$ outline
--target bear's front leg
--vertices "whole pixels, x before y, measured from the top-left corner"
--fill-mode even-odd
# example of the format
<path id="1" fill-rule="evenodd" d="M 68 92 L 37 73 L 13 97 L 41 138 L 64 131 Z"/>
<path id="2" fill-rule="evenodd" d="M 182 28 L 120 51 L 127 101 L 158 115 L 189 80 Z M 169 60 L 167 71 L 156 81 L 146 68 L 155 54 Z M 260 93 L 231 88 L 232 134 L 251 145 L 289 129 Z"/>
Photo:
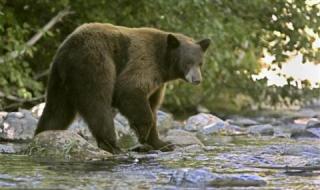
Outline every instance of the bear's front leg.
<path id="1" fill-rule="evenodd" d="M 117 92 L 116 95 L 116 105 L 122 115 L 123 114 L 129 121 L 130 127 L 135 131 L 138 137 L 140 143 L 142 144 L 146 143 L 149 138 L 149 136 L 152 126 L 155 122 L 152 113 L 147 96 L 145 93 L 138 89 L 124 89 Z"/>
<path id="2" fill-rule="evenodd" d="M 163 84 L 158 90 L 151 95 L 149 99 L 149 103 L 151 108 L 155 123 L 153 123 L 152 128 L 150 132 L 149 137 L 147 143 L 153 147 L 154 149 L 164 151 L 173 151 L 175 147 L 171 142 L 164 141 L 160 139 L 159 134 L 157 128 L 157 122 L 156 124 L 157 118 L 157 111 L 161 104 L 163 99 L 165 88 L 165 87 Z"/>

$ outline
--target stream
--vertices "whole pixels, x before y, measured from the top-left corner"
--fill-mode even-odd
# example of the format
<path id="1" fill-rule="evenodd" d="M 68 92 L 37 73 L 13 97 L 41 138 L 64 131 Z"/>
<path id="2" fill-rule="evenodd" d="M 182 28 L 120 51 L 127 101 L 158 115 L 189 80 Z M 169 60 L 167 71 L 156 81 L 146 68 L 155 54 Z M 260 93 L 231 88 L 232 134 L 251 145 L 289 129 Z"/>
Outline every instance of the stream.
<path id="1" fill-rule="evenodd" d="M 192 146 L 182 148 L 177 151 L 165 153 L 155 152 L 147 154 L 135 153 L 127 153 L 123 155 L 115 156 L 109 159 L 101 161 L 89 161 L 77 162 L 41 160 L 24 155 L 8 154 L 0 154 L 0 187 L 10 189 L 30 189 L 34 188 L 47 189 L 162 189 L 175 189 L 182 187 L 214 189 L 218 187 L 208 187 L 202 184 L 177 184 L 178 179 L 173 179 L 177 170 L 182 169 L 196 169 L 201 168 L 215 173 L 224 174 L 256 174 L 262 177 L 267 181 L 266 185 L 259 187 L 250 187 L 250 189 L 320 189 L 320 173 L 315 171 L 311 172 L 292 171 L 269 169 L 261 169 L 253 167 L 255 166 L 272 166 L 279 165 L 283 166 L 320 164 L 320 141 L 306 138 L 297 140 L 281 138 L 265 137 L 237 137 L 221 136 L 212 139 L 206 142 L 206 147 L 204 151 L 200 150 L 197 146 Z M 248 189 L 248 187 L 233 187 L 235 189 Z M 220 187 L 222 189 L 232 189 L 232 187 Z"/>

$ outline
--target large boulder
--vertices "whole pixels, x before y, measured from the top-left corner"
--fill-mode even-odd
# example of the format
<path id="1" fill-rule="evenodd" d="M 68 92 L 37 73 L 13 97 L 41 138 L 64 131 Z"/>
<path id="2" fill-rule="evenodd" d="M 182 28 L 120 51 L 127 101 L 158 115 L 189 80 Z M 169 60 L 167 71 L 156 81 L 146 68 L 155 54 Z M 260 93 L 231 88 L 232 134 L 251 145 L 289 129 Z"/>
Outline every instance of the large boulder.
<path id="1" fill-rule="evenodd" d="M 27 149 L 26 153 L 32 156 L 39 158 L 49 159 L 66 160 L 101 160 L 110 157 L 112 154 L 102 150 L 95 146 L 91 144 L 85 139 L 76 133 L 72 131 L 64 130 L 59 131 L 45 131 L 37 135 L 32 141 Z"/>
<path id="2" fill-rule="evenodd" d="M 36 129 L 37 123 L 37 119 L 33 117 L 31 112 L 27 110 L 22 110 L 18 112 L 12 112 L 4 114 L 2 111 L 1 118 L 2 122 L 0 124 L 0 140 L 11 141 L 25 141 L 30 140 L 33 138 L 35 129 Z"/>

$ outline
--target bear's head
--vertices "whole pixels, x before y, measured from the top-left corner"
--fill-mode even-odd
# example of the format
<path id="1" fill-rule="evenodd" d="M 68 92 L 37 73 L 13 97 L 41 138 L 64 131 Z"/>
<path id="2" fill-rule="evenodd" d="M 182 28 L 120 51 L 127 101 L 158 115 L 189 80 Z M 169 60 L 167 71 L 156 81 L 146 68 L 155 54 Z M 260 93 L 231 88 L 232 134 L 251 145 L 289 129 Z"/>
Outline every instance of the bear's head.
<path id="1" fill-rule="evenodd" d="M 210 44 L 210 39 L 204 39 L 196 42 L 189 38 L 185 36 L 176 34 L 167 34 L 167 60 L 169 63 L 171 72 L 174 72 L 175 78 L 179 78 L 187 81 L 193 84 L 199 84 L 202 80 L 201 68 L 203 64 L 203 57 L 205 52 Z"/>

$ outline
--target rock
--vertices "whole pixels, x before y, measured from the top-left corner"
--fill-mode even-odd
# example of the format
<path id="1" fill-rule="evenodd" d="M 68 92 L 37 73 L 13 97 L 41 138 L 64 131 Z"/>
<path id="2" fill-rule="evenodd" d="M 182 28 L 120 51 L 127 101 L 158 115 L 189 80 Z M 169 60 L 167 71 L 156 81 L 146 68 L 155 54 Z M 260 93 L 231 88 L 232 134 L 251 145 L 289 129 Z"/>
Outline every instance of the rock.
<path id="1" fill-rule="evenodd" d="M 264 152 L 265 153 L 269 154 L 276 155 L 276 154 L 284 156 L 284 155 L 293 156 L 315 157 L 318 158 L 320 154 L 320 146 L 306 145 L 296 144 L 298 145 L 292 144 L 287 144 L 285 145 L 280 145 L 268 147 Z"/>
<path id="2" fill-rule="evenodd" d="M 307 129 L 312 128 L 320 128 L 320 119 L 316 118 L 311 118 L 307 123 L 306 129 L 307 127 Z"/>
<path id="3" fill-rule="evenodd" d="M 202 105 L 198 105 L 196 108 L 197 112 L 200 113 L 210 113 L 210 110 L 204 106 Z"/>
<path id="4" fill-rule="evenodd" d="M 308 122 L 314 118 L 295 118 L 297 119 L 293 119 L 293 123 L 296 124 L 307 125 Z"/>
<path id="5" fill-rule="evenodd" d="M 158 130 L 160 133 L 164 133 L 166 132 L 172 127 L 173 123 L 173 118 L 171 114 L 161 111 L 157 111 L 157 126 Z M 116 122 L 125 128 L 123 132 L 126 133 L 127 133 L 130 128 L 128 120 L 122 115 L 119 112 L 115 117 L 115 122 Z"/>
<path id="6" fill-rule="evenodd" d="M 0 126 L 2 124 L 8 113 L 6 112 L 0 112 Z"/>
<path id="7" fill-rule="evenodd" d="M 15 154 L 24 152 L 27 148 L 28 144 L 26 143 L 1 143 L 0 146 L 0 153 L 11 154 Z"/>
<path id="8" fill-rule="evenodd" d="M 186 121 L 173 121 L 172 125 L 172 129 L 183 129 L 184 128 L 186 123 L 184 122 Z"/>
<path id="9" fill-rule="evenodd" d="M 198 132 L 199 132 L 204 135 L 219 134 L 225 134 L 229 135 L 238 134 L 242 133 L 242 129 L 240 127 L 233 125 L 228 124 L 230 123 L 225 122 L 219 118 L 215 116 L 214 115 L 201 113 L 191 117 L 187 120 L 185 127 L 185 130 L 189 131 Z"/>
<path id="10" fill-rule="evenodd" d="M 315 137 L 320 138 L 320 127 L 316 128 L 308 128 L 306 131 L 312 134 L 312 137 Z"/>
<path id="11" fill-rule="evenodd" d="M 260 124 L 266 124 L 277 125 L 282 124 L 280 120 L 277 118 L 272 117 L 268 116 L 267 116 L 261 115 L 263 116 L 258 116 L 254 118 L 254 122 L 255 121 Z"/>
<path id="12" fill-rule="evenodd" d="M 310 133 L 315 136 L 315 137 L 320 138 L 320 119 L 318 118 L 311 118 L 307 123 L 306 127 L 306 131 Z"/>
<path id="13" fill-rule="evenodd" d="M 267 182 L 261 177 L 257 175 L 247 174 L 225 174 L 223 175 L 219 175 L 215 178 L 211 180 L 209 184 L 213 186 L 223 187 L 227 186 L 228 187 L 242 187 L 259 186 L 263 186 L 267 184 Z"/>
<path id="14" fill-rule="evenodd" d="M 189 145 L 184 147 L 180 147 L 176 149 L 178 151 L 190 153 L 199 153 L 204 152 L 205 145 L 204 147 L 203 144 L 191 144 L 193 145 Z"/>
<path id="15" fill-rule="evenodd" d="M 202 129 L 203 127 L 211 125 L 223 125 L 224 123 L 224 121 L 217 117 L 213 115 L 204 113 L 202 113 L 189 117 L 186 123 L 185 128 L 188 131 L 198 131 Z"/>
<path id="16" fill-rule="evenodd" d="M 138 140 L 133 130 L 130 128 L 128 120 L 122 115 L 119 113 L 115 115 L 114 121 L 115 129 L 117 136 L 119 144 L 122 148 L 128 148 L 138 144 Z M 69 128 L 70 129 L 95 145 L 95 141 L 88 127 L 88 126 L 80 116 L 78 116 L 74 121 Z M 172 127 L 173 123 L 173 118 L 171 114 L 162 111 L 158 111 L 157 114 L 157 125 L 159 133 L 162 134 Z M 33 114 L 36 118 L 40 118 L 41 115 L 43 111 L 45 104 L 44 102 L 33 107 L 31 110 Z"/>
<path id="17" fill-rule="evenodd" d="M 85 121 L 84 121 L 82 117 L 79 116 L 78 115 L 70 126 L 68 130 L 69 130 L 76 133 L 92 144 L 96 145 L 96 142 L 88 126 Z"/>
<path id="18" fill-rule="evenodd" d="M 248 118 L 237 116 L 235 117 L 231 118 L 233 119 L 228 119 L 227 122 L 231 124 L 244 127 L 249 126 L 256 125 L 260 124 L 256 121 Z"/>
<path id="19" fill-rule="evenodd" d="M 204 126 L 201 130 L 200 128 L 200 132 L 206 135 L 212 134 L 214 133 L 218 133 L 224 130 L 227 127 L 224 125 L 227 125 L 223 122 L 216 122 L 218 123 L 213 123 L 209 125 Z"/>
<path id="20" fill-rule="evenodd" d="M 21 141 L 30 140 L 33 138 L 34 132 L 36 128 L 37 123 L 37 119 L 33 117 L 30 111 L 26 110 L 22 110 L 19 112 L 12 112 L 7 114 L 3 121 L 0 125 L 0 140 L 13 141 Z"/>
<path id="21" fill-rule="evenodd" d="M 313 133 L 308 130 L 307 131 L 306 125 L 300 124 L 291 124 L 287 125 L 287 130 L 289 130 L 291 135 L 290 137 L 293 138 L 304 138 L 308 137 L 312 138 L 317 137 L 317 136 L 313 134 Z"/>
<path id="22" fill-rule="evenodd" d="M 43 112 L 44 106 L 45 108 L 45 103 L 41 103 L 31 108 L 31 111 L 34 117 L 37 117 L 35 118 L 39 119 Z"/>
<path id="23" fill-rule="evenodd" d="M 7 154 L 12 153 L 16 153 L 16 152 L 13 146 L 2 144 L 0 144 L 0 153 L 9 153 Z"/>
<path id="24" fill-rule="evenodd" d="M 160 134 L 163 134 L 167 132 L 168 130 L 172 128 L 173 124 L 173 116 L 171 114 L 161 111 L 157 111 L 157 127 Z"/>
<path id="25" fill-rule="evenodd" d="M 119 146 L 126 149 L 135 145 L 138 144 L 138 140 L 134 132 L 133 131 L 129 126 L 128 122 L 125 117 L 118 113 L 114 119 L 114 120 L 115 129 L 117 136 Z M 74 121 L 68 129 L 78 134 L 88 141 L 92 144 L 96 145 L 96 142 L 88 126 L 82 117 L 78 116 Z"/>
<path id="26" fill-rule="evenodd" d="M 46 131 L 39 134 L 35 137 L 29 146 L 26 152 L 30 155 L 39 158 L 65 160 L 99 160 L 107 158 L 111 156 L 112 154 L 102 150 L 91 144 L 75 132 L 70 131 L 66 130 L 59 131 Z"/>
<path id="27" fill-rule="evenodd" d="M 212 173 L 205 169 L 181 169 L 174 172 L 171 179 L 171 183 L 173 183 L 178 186 L 188 186 L 186 187 L 194 186 L 205 189 L 206 186 L 219 187 L 241 187 L 258 186 L 262 186 L 266 185 L 266 181 L 258 175 L 246 174 L 220 174 Z"/>
<path id="28" fill-rule="evenodd" d="M 118 141 L 119 146 L 123 148 L 129 148 L 134 146 L 139 143 L 138 140 L 138 139 L 133 130 L 130 128 L 128 120 L 122 115 L 119 113 L 115 116 L 114 121 L 114 123 Z"/>
<path id="29" fill-rule="evenodd" d="M 291 146 L 287 146 L 283 147 L 283 155 L 289 155 L 300 156 L 313 155 L 319 157 L 320 153 L 320 147 L 307 145 L 293 145 Z"/>
<path id="30" fill-rule="evenodd" d="M 118 138 L 119 145 L 123 148 L 127 148 L 132 147 L 139 143 L 137 138 L 133 130 L 130 128 L 128 120 L 122 115 L 119 113 L 115 116 L 114 121 L 115 127 Z M 173 123 L 173 118 L 171 114 L 161 111 L 157 111 L 157 127 L 160 134 L 162 134 L 169 130 L 172 127 Z"/>
<path id="31" fill-rule="evenodd" d="M 307 128 L 307 126 L 303 124 L 287 123 L 289 124 L 285 124 L 278 126 L 276 126 L 274 130 L 274 136 L 279 137 L 283 137 L 300 138 L 319 138 L 319 130 L 316 128 Z"/>
<path id="32" fill-rule="evenodd" d="M 169 130 L 166 137 L 165 136 L 165 140 L 169 141 L 174 144 L 180 146 L 185 146 L 198 144 L 197 145 L 203 146 L 202 142 L 192 133 L 190 132 L 178 129 L 171 129 L 173 130 Z"/>
<path id="33" fill-rule="evenodd" d="M 318 112 L 313 109 L 312 109 L 305 108 L 301 109 L 295 113 L 300 117 L 311 117 L 309 118 L 314 117 L 316 116 L 320 113 Z"/>
<path id="34" fill-rule="evenodd" d="M 264 124 L 266 125 L 255 125 L 251 126 L 248 128 L 248 132 L 251 134 L 258 135 L 271 135 L 271 137 L 274 133 L 274 129 L 273 126 L 269 124 Z"/>

